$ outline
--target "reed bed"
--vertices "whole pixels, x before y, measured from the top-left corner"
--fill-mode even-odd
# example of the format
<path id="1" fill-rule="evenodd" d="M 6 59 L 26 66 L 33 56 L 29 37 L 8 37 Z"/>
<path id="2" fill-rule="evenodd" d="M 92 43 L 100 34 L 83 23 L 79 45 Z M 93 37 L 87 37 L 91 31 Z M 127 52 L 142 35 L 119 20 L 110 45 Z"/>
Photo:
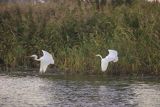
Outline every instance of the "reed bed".
<path id="1" fill-rule="evenodd" d="M 155 3 L 149 3 L 142 1 L 138 0 L 129 5 L 123 4 L 114 6 L 110 4 L 106 5 L 102 10 L 97 10 L 94 5 L 88 4 L 81 4 L 73 0 L 69 2 L 51 2 L 43 4 L 38 4 L 34 5 L 29 3 L 21 4 L 0 4 L 0 42 L 0 58 L 4 60 L 7 65 L 10 65 L 11 68 L 18 67 L 26 68 L 31 67 L 38 67 L 37 63 L 27 57 L 32 54 L 36 54 L 41 55 L 41 50 L 43 49 L 49 51 L 50 53 L 54 53 L 55 63 L 59 69 L 66 71 L 75 72 L 81 72 L 100 73 L 100 59 L 95 56 L 97 54 L 102 54 L 103 57 L 107 55 L 108 53 L 107 49 L 116 49 L 119 53 L 119 61 L 116 63 L 110 63 L 108 69 L 106 73 L 121 74 L 160 74 L 160 13 L 160 5 Z"/>

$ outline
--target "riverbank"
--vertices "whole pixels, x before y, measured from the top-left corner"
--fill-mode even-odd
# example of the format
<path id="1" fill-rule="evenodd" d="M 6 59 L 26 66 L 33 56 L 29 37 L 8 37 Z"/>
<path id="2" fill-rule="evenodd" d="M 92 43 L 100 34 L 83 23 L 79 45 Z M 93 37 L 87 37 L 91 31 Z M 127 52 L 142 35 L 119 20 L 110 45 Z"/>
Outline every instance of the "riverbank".
<path id="1" fill-rule="evenodd" d="M 79 6 L 76 2 L 67 2 L 62 5 L 59 2 L 33 5 L 29 4 L 9 4 L 0 6 L 0 41 L 1 39 L 0 48 L 0 58 L 4 60 L 5 64 L 11 68 L 15 68 L 21 66 L 22 68 L 39 67 L 38 63 L 27 57 L 28 56 L 34 54 L 42 55 L 41 49 L 43 49 L 53 54 L 54 53 L 55 63 L 59 70 L 65 71 L 69 71 L 73 73 L 79 73 L 86 74 L 91 72 L 91 74 L 100 74 L 100 59 L 95 56 L 97 54 L 101 54 L 104 58 L 108 53 L 107 49 L 114 49 L 118 51 L 119 61 L 116 63 L 110 63 L 106 74 L 113 74 L 124 75 L 122 74 L 135 75 L 143 74 L 160 75 L 160 62 L 159 64 L 160 56 L 160 11 L 160 5 L 155 3 L 150 3 L 138 0 L 130 5 L 126 5 L 124 4 L 116 6 L 108 5 L 101 11 L 96 10 L 94 6 L 88 5 L 83 5 Z"/>
<path id="2" fill-rule="evenodd" d="M 160 75 L 150 74 L 134 74 L 126 73 L 128 74 L 124 73 L 126 74 L 118 73 L 119 74 L 114 73 L 104 72 L 99 71 L 95 72 L 85 71 L 87 72 L 82 71 L 84 72 L 77 72 L 67 71 L 63 71 L 58 69 L 52 68 L 49 69 L 44 73 L 43 74 L 39 73 L 39 69 L 37 68 L 32 68 L 28 69 L 22 70 L 6 71 L 0 71 L 0 75 L 3 76 L 8 75 L 12 77 L 21 77 L 32 76 L 46 78 L 56 78 L 56 76 L 59 78 L 61 78 L 69 80 L 81 80 L 81 78 L 84 78 L 85 81 L 85 79 L 92 80 L 96 80 L 96 78 L 102 79 L 103 80 L 107 79 L 108 80 L 115 80 L 113 79 L 117 80 L 119 79 L 122 80 L 160 80 Z"/>
<path id="3" fill-rule="evenodd" d="M 113 85 L 112 83 L 117 83 L 115 85 L 120 86 L 117 84 L 121 84 L 121 86 L 124 86 L 128 84 L 133 84 L 138 82 L 140 84 L 144 83 L 142 84 L 149 84 L 160 83 L 160 76 L 150 75 L 114 75 L 96 74 L 91 74 L 93 75 L 85 74 L 74 74 L 62 73 L 52 72 L 47 72 L 44 74 L 40 74 L 37 72 L 33 70 L 34 71 L 25 71 L 7 72 L 0 72 L 0 77 L 3 77 L 8 78 L 6 77 L 13 78 L 38 78 L 42 80 L 53 81 L 63 81 L 70 82 L 74 81 L 79 82 L 90 82 L 95 84 L 99 84 L 101 82 L 107 82 L 105 83 Z"/>

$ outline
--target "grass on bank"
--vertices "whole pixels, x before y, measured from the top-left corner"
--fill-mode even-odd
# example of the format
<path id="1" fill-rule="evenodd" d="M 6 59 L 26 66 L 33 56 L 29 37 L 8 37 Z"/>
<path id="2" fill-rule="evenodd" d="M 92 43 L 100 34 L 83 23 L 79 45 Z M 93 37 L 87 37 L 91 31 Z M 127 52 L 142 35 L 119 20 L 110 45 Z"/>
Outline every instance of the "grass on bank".
<path id="1" fill-rule="evenodd" d="M 137 74 L 141 73 L 156 74 L 160 74 L 160 28 L 160 5 L 153 3 L 149 3 L 142 1 L 137 0 L 130 5 L 123 4 L 118 6 L 106 5 L 103 11 L 97 11 L 91 4 L 85 5 L 81 4 L 81 7 L 75 1 L 62 3 L 63 5 L 59 2 L 33 5 L 31 4 L 1 4 L 0 9 L 0 51 L 0 58 L 4 60 L 7 64 L 11 65 L 12 68 L 22 66 L 29 67 L 36 66 L 37 63 L 27 58 L 30 54 L 35 54 L 42 55 L 41 50 L 43 49 L 48 51 L 54 53 L 56 66 L 61 69 L 66 71 L 79 72 L 87 72 L 100 73 L 100 59 L 94 56 L 97 54 L 102 54 L 102 56 L 106 56 L 108 53 L 107 49 L 116 49 L 119 53 L 119 60 L 117 63 L 113 63 L 109 64 L 108 71 L 107 73 L 128 74 Z"/>

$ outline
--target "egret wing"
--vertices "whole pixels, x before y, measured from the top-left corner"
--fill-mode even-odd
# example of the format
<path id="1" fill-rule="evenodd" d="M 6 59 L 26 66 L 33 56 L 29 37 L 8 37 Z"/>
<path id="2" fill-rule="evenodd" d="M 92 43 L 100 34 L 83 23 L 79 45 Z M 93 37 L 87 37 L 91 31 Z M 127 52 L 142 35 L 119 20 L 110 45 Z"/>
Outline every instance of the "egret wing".
<path id="1" fill-rule="evenodd" d="M 113 62 L 117 62 L 118 60 L 118 52 L 115 50 L 108 50 L 109 52 L 108 56 L 107 56 L 104 58 L 110 62 L 113 61 Z"/>
<path id="2" fill-rule="evenodd" d="M 46 51 L 42 50 L 43 54 L 43 59 L 44 59 L 46 63 L 50 64 L 54 64 L 54 60 L 51 54 Z"/>
<path id="3" fill-rule="evenodd" d="M 110 49 L 108 50 L 110 55 L 115 56 L 119 55 L 117 54 L 119 53 L 115 50 L 112 50 Z"/>
<path id="4" fill-rule="evenodd" d="M 41 60 L 40 65 L 40 73 L 45 73 L 46 70 L 49 64 L 47 64 L 49 63 L 45 61 L 47 60 Z"/>

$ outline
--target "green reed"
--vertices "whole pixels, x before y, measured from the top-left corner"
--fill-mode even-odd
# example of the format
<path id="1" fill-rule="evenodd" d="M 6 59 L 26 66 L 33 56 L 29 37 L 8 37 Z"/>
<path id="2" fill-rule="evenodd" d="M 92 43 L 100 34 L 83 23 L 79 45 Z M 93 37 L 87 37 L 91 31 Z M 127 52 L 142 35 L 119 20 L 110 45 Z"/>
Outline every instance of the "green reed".
<path id="1" fill-rule="evenodd" d="M 27 56 L 34 54 L 42 55 L 41 50 L 43 49 L 52 53 L 54 53 L 55 63 L 59 68 L 65 71 L 78 72 L 83 72 L 100 73 L 100 59 L 94 55 L 98 54 L 102 54 L 104 58 L 108 53 L 107 49 L 116 49 L 119 53 L 119 61 L 116 63 L 110 63 L 108 69 L 107 73 L 128 74 L 138 74 L 140 73 L 159 74 L 160 62 L 160 17 L 160 5 L 158 4 L 147 3 L 143 1 L 135 2 L 130 5 L 126 5 L 122 4 L 117 6 L 107 5 L 101 10 L 96 10 L 92 4 L 84 5 L 82 4 L 78 6 L 77 2 L 71 2 L 65 2 L 62 6 L 60 2 L 53 3 L 39 4 L 35 5 L 31 4 L 14 4 L 2 5 L 0 11 L 0 41 L 1 39 L 0 48 L 0 56 L 5 62 L 13 67 L 17 67 L 21 66 L 30 67 L 38 63 L 31 61 Z"/>

